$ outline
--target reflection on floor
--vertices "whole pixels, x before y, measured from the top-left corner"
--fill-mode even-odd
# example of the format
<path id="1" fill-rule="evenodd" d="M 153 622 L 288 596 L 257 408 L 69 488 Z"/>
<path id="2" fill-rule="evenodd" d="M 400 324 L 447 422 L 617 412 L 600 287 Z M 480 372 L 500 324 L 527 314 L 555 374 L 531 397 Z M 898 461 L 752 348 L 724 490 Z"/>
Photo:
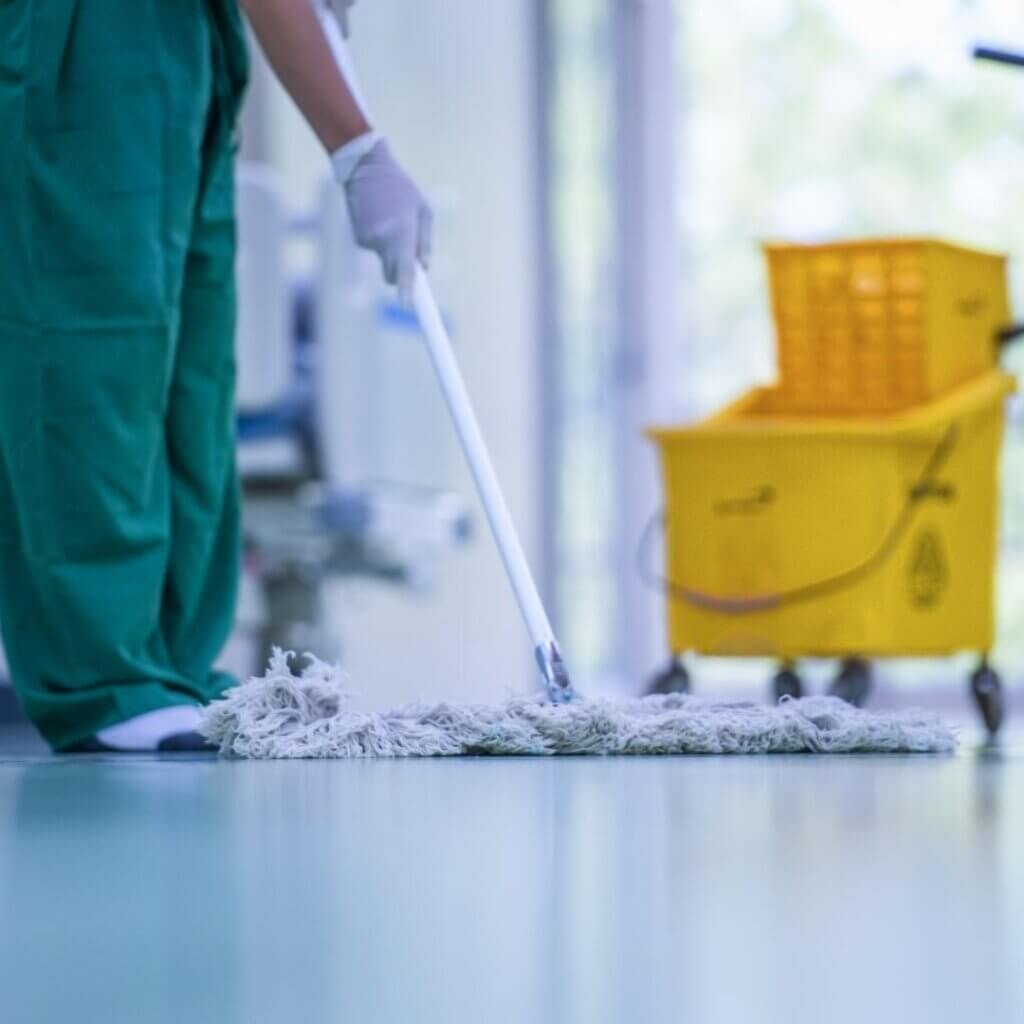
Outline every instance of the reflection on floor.
<path id="1" fill-rule="evenodd" d="M 0 735 L 0 1019 L 13 1022 L 84 1021 L 147 1024 L 371 1021 L 488 1022 L 814 1022 L 1024 1020 L 1024 749 L 1008 736 L 1001 752 L 968 749 L 956 757 L 811 757 L 224 763 L 202 758 L 50 758 L 24 734 Z"/>

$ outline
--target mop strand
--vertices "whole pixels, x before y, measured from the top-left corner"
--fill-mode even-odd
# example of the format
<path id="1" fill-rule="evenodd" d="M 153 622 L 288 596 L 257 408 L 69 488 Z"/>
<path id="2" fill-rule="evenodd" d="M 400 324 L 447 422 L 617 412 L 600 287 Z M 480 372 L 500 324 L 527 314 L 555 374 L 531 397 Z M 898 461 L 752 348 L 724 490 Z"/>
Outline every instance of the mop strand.
<path id="1" fill-rule="evenodd" d="M 924 711 L 868 712 L 833 697 L 809 697 L 769 707 L 749 702 L 726 702 L 679 694 L 623 700 L 581 699 L 560 706 L 537 698 L 516 698 L 500 704 L 450 703 L 414 704 L 386 713 L 350 711 L 341 669 L 308 656 L 306 666 L 296 675 L 289 663 L 294 654 L 275 649 L 265 676 L 250 679 L 204 709 L 201 731 L 225 756 L 253 759 L 411 757 L 474 755 L 597 755 L 927 752 L 950 752 L 958 745 L 955 733 L 932 714 Z"/>

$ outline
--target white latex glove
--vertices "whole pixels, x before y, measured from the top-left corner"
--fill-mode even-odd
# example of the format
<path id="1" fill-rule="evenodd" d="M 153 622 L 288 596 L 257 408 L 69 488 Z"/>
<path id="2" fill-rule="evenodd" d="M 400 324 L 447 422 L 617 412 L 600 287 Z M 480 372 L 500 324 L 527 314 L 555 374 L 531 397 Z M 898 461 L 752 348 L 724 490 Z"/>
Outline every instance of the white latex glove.
<path id="1" fill-rule="evenodd" d="M 403 302 L 411 301 L 416 261 L 428 268 L 432 245 L 433 213 L 418 188 L 393 157 L 385 139 L 372 132 L 349 143 L 334 153 L 331 158 L 337 179 L 344 188 L 356 240 L 361 247 L 373 251 L 380 257 L 386 282 L 397 286 Z"/>
<path id="2" fill-rule="evenodd" d="M 350 35 L 350 23 L 349 14 L 350 10 L 358 0 L 310 0 L 313 6 L 322 16 L 322 12 L 332 12 L 340 28 L 344 38 L 348 39 Z"/>
<path id="3" fill-rule="evenodd" d="M 349 11 L 355 4 L 357 0 L 332 0 L 334 10 L 344 38 L 349 38 L 350 30 Z"/>

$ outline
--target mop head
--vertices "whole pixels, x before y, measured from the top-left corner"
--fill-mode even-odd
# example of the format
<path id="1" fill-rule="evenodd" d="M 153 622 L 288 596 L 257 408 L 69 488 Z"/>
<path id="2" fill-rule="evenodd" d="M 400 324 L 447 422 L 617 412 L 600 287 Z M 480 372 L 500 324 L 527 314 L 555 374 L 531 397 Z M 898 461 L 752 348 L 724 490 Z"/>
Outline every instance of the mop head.
<path id="1" fill-rule="evenodd" d="M 312 658 L 298 675 L 291 670 L 291 652 L 275 651 L 265 674 L 231 690 L 204 710 L 203 734 L 226 756 L 246 758 L 347 758 L 479 755 L 602 755 L 911 752 L 949 752 L 957 745 L 955 734 L 934 715 L 918 711 L 875 713 L 855 708 L 834 697 L 815 697 L 784 701 L 774 708 L 745 702 L 720 702 L 679 694 L 619 701 L 597 699 L 554 705 L 535 698 L 516 698 L 501 704 L 414 704 L 385 714 L 347 710 L 348 697 L 339 668 Z"/>

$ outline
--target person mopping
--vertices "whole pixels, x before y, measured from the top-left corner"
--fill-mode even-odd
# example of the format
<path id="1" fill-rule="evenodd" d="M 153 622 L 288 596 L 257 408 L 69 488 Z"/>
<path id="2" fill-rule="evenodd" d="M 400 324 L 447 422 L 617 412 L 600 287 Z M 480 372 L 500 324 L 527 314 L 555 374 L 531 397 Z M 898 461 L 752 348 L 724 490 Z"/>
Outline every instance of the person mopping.
<path id="1" fill-rule="evenodd" d="M 213 667 L 234 620 L 241 557 L 240 495 L 235 463 L 233 130 L 246 83 L 248 60 L 239 0 L 140 0 L 127 7 L 98 0 L 28 0 L 0 7 L 0 246 L 0 628 L 21 707 L 56 751 L 201 750 L 199 708 L 236 682 Z M 417 261 L 428 262 L 432 217 L 426 201 L 363 115 L 331 52 L 321 17 L 309 0 L 242 0 L 242 6 L 273 69 L 324 146 L 346 196 L 357 241 L 380 256 L 387 281 L 409 293 Z"/>

